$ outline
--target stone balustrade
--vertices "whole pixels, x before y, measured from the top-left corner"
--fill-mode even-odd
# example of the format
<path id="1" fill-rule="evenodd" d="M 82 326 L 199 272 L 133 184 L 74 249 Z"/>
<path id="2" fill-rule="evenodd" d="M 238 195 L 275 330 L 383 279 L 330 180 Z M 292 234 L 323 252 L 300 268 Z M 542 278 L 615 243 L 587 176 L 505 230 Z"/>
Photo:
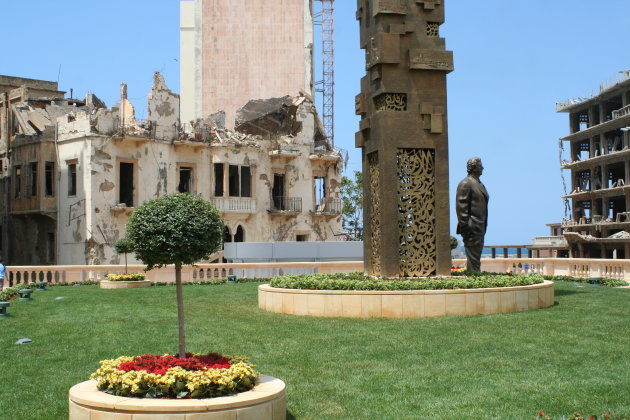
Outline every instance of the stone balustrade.
<path id="1" fill-rule="evenodd" d="M 182 281 L 187 282 L 200 281 L 216 279 L 225 279 L 233 275 L 239 278 L 269 278 L 279 275 L 288 274 L 327 273 L 359 271 L 363 271 L 363 263 L 355 261 L 349 262 L 293 262 L 259 263 L 217 264 L 202 264 L 182 267 Z M 51 283 L 69 283 L 81 281 L 99 281 L 105 279 L 108 273 L 121 273 L 125 271 L 125 265 L 70 265 L 66 266 L 8 266 L 8 281 L 5 281 L 5 286 L 40 281 L 47 281 Z M 148 271 L 146 275 L 147 279 L 156 282 L 174 282 L 175 274 L 174 265 Z M 127 272 L 132 273 L 143 272 L 145 265 L 128 265 Z"/>
<path id="2" fill-rule="evenodd" d="M 561 275 L 581 277 L 599 277 L 621 279 L 630 281 L 630 259 L 579 259 L 557 258 L 504 258 L 498 259 L 482 258 L 482 270 L 492 272 L 534 273 L 546 275 Z M 231 275 L 241 278 L 268 278 L 278 275 L 287 274 L 326 273 L 363 271 L 363 261 L 351 261 L 349 262 L 297 262 L 218 264 L 201 264 L 194 266 L 186 266 L 182 268 L 182 280 L 187 282 L 226 278 Z M 5 281 L 5 286 L 40 281 L 47 281 L 51 283 L 67 283 L 90 280 L 99 281 L 106 278 L 107 273 L 124 273 L 124 265 L 79 265 L 74 266 L 8 266 L 8 281 Z M 174 282 L 174 266 L 168 266 L 146 272 L 148 280 L 160 282 Z M 128 272 L 143 272 L 144 265 L 128 265 Z M 451 264 L 456 267 L 465 267 L 466 259 L 454 259 Z"/>

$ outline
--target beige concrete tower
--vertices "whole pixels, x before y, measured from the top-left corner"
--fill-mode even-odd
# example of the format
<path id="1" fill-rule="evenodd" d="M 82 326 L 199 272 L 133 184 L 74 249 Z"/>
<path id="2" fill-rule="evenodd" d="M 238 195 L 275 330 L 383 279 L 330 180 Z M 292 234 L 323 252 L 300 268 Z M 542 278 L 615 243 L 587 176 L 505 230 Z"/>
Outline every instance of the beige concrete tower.
<path id="1" fill-rule="evenodd" d="M 361 91 L 356 100 L 356 113 L 361 116 L 360 129 L 356 136 L 356 147 L 362 148 L 364 179 L 364 251 L 367 274 L 375 276 L 396 277 L 450 275 L 448 160 L 448 146 L 446 104 L 446 74 L 453 70 L 452 52 L 445 50 L 445 40 L 439 37 L 439 27 L 444 21 L 444 0 L 358 0 L 357 16 L 361 27 L 361 46 L 366 52 L 366 76 L 361 79 Z"/>
<path id="2" fill-rule="evenodd" d="M 264 99 L 288 95 L 297 96 L 301 90 L 312 95 L 313 81 L 313 35 L 312 0 L 194 0 L 180 2 L 180 37 L 181 119 L 183 123 L 221 111 L 226 111 L 226 126 L 233 129 L 236 110 L 252 99 Z"/>

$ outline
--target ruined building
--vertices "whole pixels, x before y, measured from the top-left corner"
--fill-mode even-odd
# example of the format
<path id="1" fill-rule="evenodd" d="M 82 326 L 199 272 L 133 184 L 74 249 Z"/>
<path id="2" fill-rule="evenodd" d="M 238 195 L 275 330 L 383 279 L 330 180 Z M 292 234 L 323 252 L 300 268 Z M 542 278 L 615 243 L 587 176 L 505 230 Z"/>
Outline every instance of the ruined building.
<path id="1" fill-rule="evenodd" d="M 571 257 L 606 258 L 630 258 L 630 71 L 623 72 L 615 79 L 601 85 L 599 93 L 588 98 L 580 98 L 557 104 L 557 111 L 569 113 L 570 134 L 560 140 L 568 146 L 569 158 L 562 161 L 562 169 L 570 170 L 570 189 L 564 197 L 571 202 L 571 216 L 563 220 L 561 225 Z"/>
<path id="2" fill-rule="evenodd" d="M 147 121 L 137 121 L 123 84 L 119 103 L 109 108 L 92 93 L 83 100 L 65 98 L 54 82 L 0 76 L 0 223 L 0 252 L 9 264 L 116 264 L 120 258 L 113 250 L 114 242 L 125 235 L 125 226 L 134 208 L 146 200 L 170 193 L 181 192 L 199 195 L 214 202 L 226 223 L 225 241 L 271 241 L 334 240 L 341 227 L 340 179 L 341 163 L 339 153 L 329 147 L 311 97 L 307 93 L 248 102 L 236 113 L 236 131 L 225 129 L 221 116 L 195 119 L 186 128 L 179 122 L 180 97 L 168 89 L 161 75 L 156 72 L 148 103 Z"/>

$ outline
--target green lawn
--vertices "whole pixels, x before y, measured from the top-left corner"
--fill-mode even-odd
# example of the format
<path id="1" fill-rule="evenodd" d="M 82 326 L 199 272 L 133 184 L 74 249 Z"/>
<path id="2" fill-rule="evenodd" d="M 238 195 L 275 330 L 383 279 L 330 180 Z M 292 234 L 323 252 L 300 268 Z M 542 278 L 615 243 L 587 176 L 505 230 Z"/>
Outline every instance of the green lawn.
<path id="1" fill-rule="evenodd" d="M 630 414 L 630 290 L 558 282 L 554 308 L 512 314 L 409 320 L 324 319 L 267 313 L 257 308 L 257 284 L 237 284 L 185 287 L 188 351 L 247 355 L 262 373 L 278 377 L 287 382 L 289 418 L 304 419 L 532 419 L 539 410 L 558 416 L 580 411 L 586 414 L 597 413 Z M 74 384 L 87 379 L 101 359 L 148 353 L 177 352 L 177 333 L 175 287 L 126 290 L 101 290 L 94 286 L 57 287 L 34 293 L 34 302 L 15 301 L 8 310 L 12 317 L 0 320 L 0 419 L 67 419 L 67 390 Z M 25 336 L 34 340 L 31 344 L 17 345 L 13 342 Z"/>

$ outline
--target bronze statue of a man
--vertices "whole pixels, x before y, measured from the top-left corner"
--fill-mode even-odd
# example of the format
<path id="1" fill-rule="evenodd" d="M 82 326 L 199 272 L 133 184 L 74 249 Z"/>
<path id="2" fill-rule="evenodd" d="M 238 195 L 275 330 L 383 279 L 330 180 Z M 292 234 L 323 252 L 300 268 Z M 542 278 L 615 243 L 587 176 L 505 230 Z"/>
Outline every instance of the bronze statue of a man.
<path id="1" fill-rule="evenodd" d="M 487 227 L 488 206 L 489 195 L 484 185 L 479 179 L 483 171 L 483 166 L 479 157 L 473 157 L 467 161 L 467 168 L 468 176 L 461 181 L 458 185 L 456 195 L 456 212 L 458 220 L 457 233 L 462 236 L 467 257 L 467 267 L 468 271 L 480 272 L 481 268 L 481 263 L 480 261 L 484 243 L 484 238 Z"/>

